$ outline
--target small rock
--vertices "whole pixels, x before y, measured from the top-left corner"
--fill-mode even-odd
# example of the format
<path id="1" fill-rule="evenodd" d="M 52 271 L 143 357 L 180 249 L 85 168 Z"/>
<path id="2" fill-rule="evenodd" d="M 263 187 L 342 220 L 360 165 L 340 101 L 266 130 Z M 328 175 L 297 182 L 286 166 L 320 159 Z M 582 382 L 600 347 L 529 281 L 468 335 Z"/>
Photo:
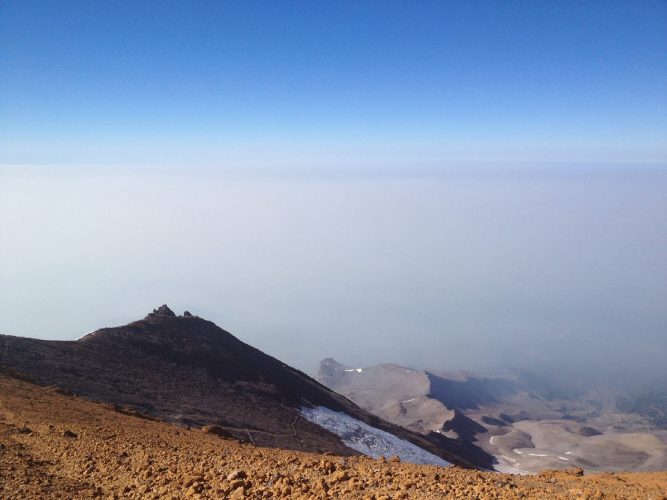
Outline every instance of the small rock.
<path id="1" fill-rule="evenodd" d="M 193 497 L 199 494 L 201 490 L 197 492 L 197 488 L 193 486 L 190 486 L 185 492 L 185 496 L 188 497 Z"/>
<path id="2" fill-rule="evenodd" d="M 569 468 L 564 471 L 566 474 L 579 477 L 584 475 L 584 470 L 580 467 L 573 467 Z"/>
<path id="3" fill-rule="evenodd" d="M 225 438 L 233 438 L 233 435 L 227 431 L 223 428 L 217 425 L 207 425 L 202 427 L 202 431 L 205 433 L 214 435 Z"/>
<path id="4" fill-rule="evenodd" d="M 389 458 L 389 462 L 394 463 L 400 463 L 401 461 L 400 457 L 397 455 L 395 455 Z"/>
<path id="5" fill-rule="evenodd" d="M 428 473 L 426 476 L 427 481 L 432 482 L 439 481 L 440 479 L 440 475 L 436 472 L 431 472 L 433 473 Z"/>
<path id="6" fill-rule="evenodd" d="M 247 474 L 242 470 L 237 470 L 232 472 L 227 476 L 227 480 L 229 481 L 233 481 L 239 479 L 243 479 L 247 477 Z"/>
<path id="7" fill-rule="evenodd" d="M 349 476 L 346 471 L 341 470 L 336 472 L 332 475 L 331 481 L 334 483 L 341 482 L 345 481 L 349 479 Z"/>
<path id="8" fill-rule="evenodd" d="M 69 430 L 64 430 L 62 434 L 63 436 L 64 437 L 70 439 L 77 439 L 78 435 L 75 433 Z"/>
<path id="9" fill-rule="evenodd" d="M 324 459 L 320 461 L 319 466 L 320 470 L 326 473 L 330 473 L 333 472 L 336 468 L 335 464 L 329 460 L 324 460 Z"/>
<path id="10" fill-rule="evenodd" d="M 245 488 L 245 483 L 242 479 L 238 479 L 230 482 L 230 487 L 233 491 L 234 490 L 238 488 Z"/>
<path id="11" fill-rule="evenodd" d="M 204 480 L 202 476 L 200 475 L 194 475 L 187 477 L 183 483 L 183 486 L 187 488 L 188 487 L 192 486 L 195 482 L 203 482 Z"/>
<path id="12" fill-rule="evenodd" d="M 243 499 L 245 496 L 245 491 L 243 487 L 237 487 L 231 494 L 229 498 L 232 500 Z"/>

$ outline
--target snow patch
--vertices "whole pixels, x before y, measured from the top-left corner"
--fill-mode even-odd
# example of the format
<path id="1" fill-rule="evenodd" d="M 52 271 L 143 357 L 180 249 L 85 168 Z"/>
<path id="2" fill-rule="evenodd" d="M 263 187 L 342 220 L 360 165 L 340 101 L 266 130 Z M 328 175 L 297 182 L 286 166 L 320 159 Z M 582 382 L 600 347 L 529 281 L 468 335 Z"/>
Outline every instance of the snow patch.
<path id="1" fill-rule="evenodd" d="M 529 475 L 531 474 L 517 466 L 518 465 L 517 461 L 508 457 L 501 455 L 496 457 L 496 462 L 493 467 L 495 471 L 506 474 Z"/>
<path id="2" fill-rule="evenodd" d="M 415 401 L 416 398 L 411 398 L 413 399 L 409 399 L 401 402 L 403 403 L 401 404 L 408 403 L 414 401 Z"/>
<path id="3" fill-rule="evenodd" d="M 302 407 L 300 411 L 304 418 L 339 436 L 345 445 L 368 456 L 374 457 L 398 455 L 402 461 L 417 464 L 428 464 L 442 466 L 452 465 L 439 457 L 411 443 L 385 431 L 373 427 L 342 412 L 337 412 L 322 406 L 312 408 Z"/>
<path id="4" fill-rule="evenodd" d="M 499 473 L 508 474 L 526 475 L 529 474 L 525 471 L 516 467 L 503 463 L 498 463 L 494 465 L 494 470 Z"/>
<path id="5" fill-rule="evenodd" d="M 569 461 L 569 459 L 565 457 L 559 456 L 557 458 L 565 461 Z"/>
<path id="6" fill-rule="evenodd" d="M 364 370 L 361 368 L 357 368 L 355 369 L 344 369 L 345 372 L 356 372 L 360 373 Z"/>

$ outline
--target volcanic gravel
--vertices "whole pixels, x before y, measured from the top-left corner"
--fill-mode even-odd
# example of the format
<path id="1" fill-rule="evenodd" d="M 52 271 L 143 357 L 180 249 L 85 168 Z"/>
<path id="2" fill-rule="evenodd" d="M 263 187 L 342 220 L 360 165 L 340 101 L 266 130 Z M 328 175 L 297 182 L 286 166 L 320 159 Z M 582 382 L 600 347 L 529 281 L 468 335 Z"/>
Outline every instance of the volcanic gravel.
<path id="1" fill-rule="evenodd" d="M 627 473 L 580 476 L 580 471 L 548 472 L 533 476 L 520 476 L 461 469 L 457 467 L 440 467 L 402 463 L 395 458 L 342 457 L 259 447 L 227 438 L 215 429 L 189 429 L 146 418 L 142 415 L 71 396 L 56 388 L 46 388 L 3 374 L 0 378 L 0 498 L 274 498 L 362 498 L 366 499 L 503 498 L 641 498 L 664 499 L 667 488 L 667 473 Z"/>

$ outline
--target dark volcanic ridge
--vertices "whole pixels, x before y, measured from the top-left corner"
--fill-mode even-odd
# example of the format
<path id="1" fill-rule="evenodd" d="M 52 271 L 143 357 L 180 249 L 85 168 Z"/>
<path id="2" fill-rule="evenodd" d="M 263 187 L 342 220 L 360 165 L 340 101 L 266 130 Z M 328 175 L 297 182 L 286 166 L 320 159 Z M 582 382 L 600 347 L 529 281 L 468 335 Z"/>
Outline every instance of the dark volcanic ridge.
<path id="1" fill-rule="evenodd" d="M 180 425 L 192 426 L 217 425 L 236 438 L 263 446 L 315 452 L 330 452 L 342 455 L 359 454 L 345 445 L 339 437 L 302 417 L 300 408 L 321 406 L 349 415 L 367 424 L 393 434 L 458 465 L 491 468 L 492 457 L 475 446 L 462 448 L 460 440 L 439 436 L 435 440 L 390 423 L 370 413 L 301 372 L 246 344 L 213 323 L 186 312 L 180 317 L 163 304 L 141 320 L 119 327 L 100 329 L 76 341 L 51 341 L 0 335 L 0 364 L 24 374 L 40 385 L 54 385 L 88 399 L 112 404 Z"/>

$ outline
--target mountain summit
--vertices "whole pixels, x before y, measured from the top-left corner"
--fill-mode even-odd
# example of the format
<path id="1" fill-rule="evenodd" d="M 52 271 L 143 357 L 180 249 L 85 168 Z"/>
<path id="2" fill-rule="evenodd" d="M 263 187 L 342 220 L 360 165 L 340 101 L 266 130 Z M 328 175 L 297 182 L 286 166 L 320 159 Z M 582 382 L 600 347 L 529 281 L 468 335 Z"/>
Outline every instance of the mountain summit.
<path id="1" fill-rule="evenodd" d="M 76 341 L 49 341 L 0 335 L 0 364 L 21 372 L 41 385 L 55 385 L 88 399 L 128 407 L 133 410 L 177 424 L 191 426 L 217 425 L 233 436 L 259 445 L 309 451 L 328 451 L 344 455 L 356 454 L 359 449 L 323 425 L 341 415 L 398 437 L 443 458 L 447 461 L 465 466 L 490 467 L 489 455 L 460 453 L 456 442 L 435 444 L 424 437 L 378 418 L 299 371 L 243 342 L 211 322 L 190 314 L 178 316 L 164 304 L 140 320 L 118 327 L 100 329 Z"/>
<path id="2" fill-rule="evenodd" d="M 154 309 L 152 313 L 149 313 L 146 317 L 146 319 L 157 319 L 163 317 L 176 317 L 175 313 L 165 304 L 164 304 L 158 308 Z"/>

